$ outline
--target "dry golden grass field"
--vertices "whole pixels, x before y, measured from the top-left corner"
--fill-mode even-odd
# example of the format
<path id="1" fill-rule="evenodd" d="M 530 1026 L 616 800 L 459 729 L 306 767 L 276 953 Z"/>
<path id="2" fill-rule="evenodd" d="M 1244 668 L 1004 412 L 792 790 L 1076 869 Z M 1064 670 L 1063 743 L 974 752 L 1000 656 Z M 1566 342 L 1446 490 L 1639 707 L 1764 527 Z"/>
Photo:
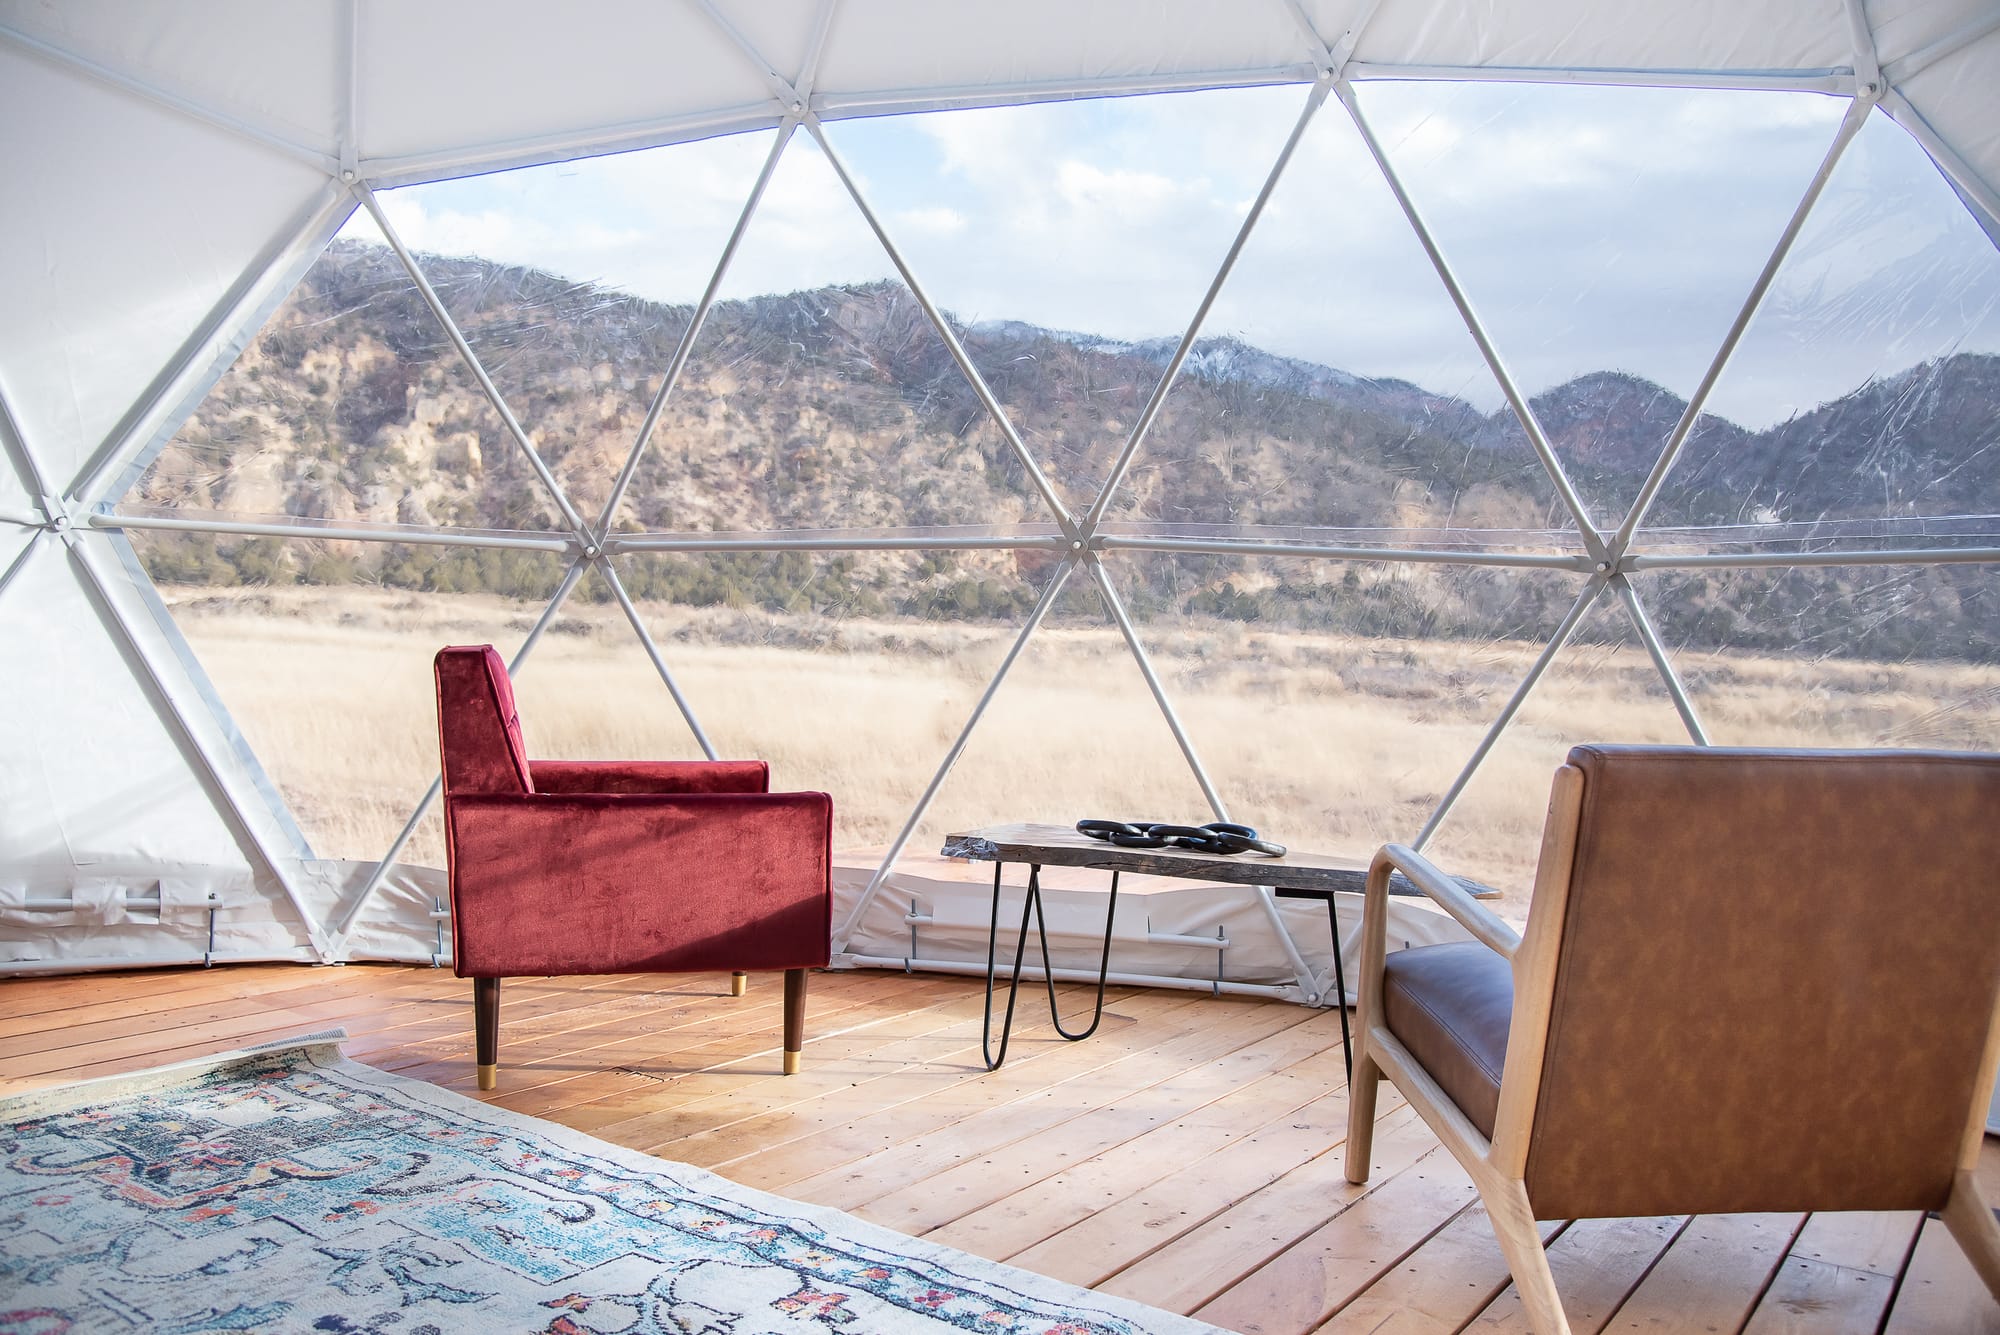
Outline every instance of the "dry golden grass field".
<path id="1" fill-rule="evenodd" d="M 1527 643 L 1378 640 L 1189 621 L 1142 630 L 1163 681 L 1231 814 L 1296 847 L 1364 856 L 1382 841 L 1413 838 L 1540 649 Z M 379 858 L 437 770 L 431 654 L 446 643 L 493 643 L 511 657 L 541 608 L 484 595 L 416 595 L 356 587 L 235 590 L 164 588 L 178 624 L 322 857 Z M 779 617 L 756 611 L 641 605 L 647 624 L 721 756 L 769 759 L 776 787 L 825 789 L 835 797 L 837 847 L 881 847 L 895 835 L 1014 637 L 1012 627 Z M 1068 822 L 1087 815 L 1208 820 L 1204 799 L 1115 628 L 1051 622 L 1021 656 L 909 848 L 931 854 L 946 828 L 1024 818 Z M 1687 652 L 1676 662 L 1716 743 L 2000 748 L 2000 668 Z M 1571 645 L 1535 691 L 1429 847 L 1449 869 L 1503 886 L 1516 913 L 1531 874 L 1550 774 L 1576 741 L 1682 741 L 1687 734 L 1643 651 L 1621 642 Z M 530 754 L 549 757 L 697 757 L 697 744 L 617 607 L 571 604 L 516 679 Z M 405 860 L 442 865 L 436 815 L 419 832 Z M 1601 604 L 1591 625 L 1618 626 Z"/>

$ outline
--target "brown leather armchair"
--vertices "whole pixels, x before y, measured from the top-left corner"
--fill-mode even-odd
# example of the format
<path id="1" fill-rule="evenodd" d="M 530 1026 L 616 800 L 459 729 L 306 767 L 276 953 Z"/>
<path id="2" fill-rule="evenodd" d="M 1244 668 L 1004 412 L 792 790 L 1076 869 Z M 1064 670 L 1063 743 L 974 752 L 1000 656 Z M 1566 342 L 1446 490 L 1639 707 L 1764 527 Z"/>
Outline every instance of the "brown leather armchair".
<path id="1" fill-rule="evenodd" d="M 527 758 L 506 666 L 491 646 L 445 648 L 435 658 L 455 972 L 473 979 L 479 1087 L 491 1090 L 497 1082 L 499 981 L 502 977 L 733 970 L 733 992 L 741 995 L 746 970 L 785 970 L 783 1072 L 794 1074 L 801 1062 L 807 970 L 829 961 L 831 800 L 822 792 L 770 793 L 765 762 L 532 761 Z"/>
<path id="2" fill-rule="evenodd" d="M 1356 1184 L 1367 1179 L 1379 1076 L 1387 1074 L 1474 1178 L 1535 1330 L 1568 1332 L 1535 1220 L 1763 1211 L 1938 1210 L 1988 1287 L 2000 1299 L 2000 1231 L 1973 1178 L 2000 1051 L 2000 756 L 1899 752 L 1797 752 L 1585 745 L 1557 772 L 1525 935 L 1518 935 L 1417 853 L 1393 844 L 1377 853 L 1368 884 L 1346 1174 Z M 1458 919 L 1477 941 L 1385 953 L 1387 881 L 1398 870 Z"/>

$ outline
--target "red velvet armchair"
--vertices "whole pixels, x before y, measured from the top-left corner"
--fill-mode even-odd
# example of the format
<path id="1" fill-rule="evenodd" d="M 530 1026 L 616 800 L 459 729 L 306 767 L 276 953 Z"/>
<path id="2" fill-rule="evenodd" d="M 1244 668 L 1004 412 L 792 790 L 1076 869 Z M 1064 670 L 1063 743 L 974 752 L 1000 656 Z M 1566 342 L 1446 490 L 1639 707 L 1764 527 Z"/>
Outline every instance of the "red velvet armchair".
<path id="1" fill-rule="evenodd" d="M 456 974 L 473 979 L 479 1087 L 496 1087 L 499 983 L 501 977 L 732 970 L 737 995 L 749 970 L 785 970 L 784 1072 L 796 1072 L 802 1051 L 806 969 L 829 963 L 831 799 L 823 793 L 768 793 L 768 767 L 763 761 L 633 762 L 529 761 L 506 667 L 492 646 L 444 648 L 435 661 Z"/>

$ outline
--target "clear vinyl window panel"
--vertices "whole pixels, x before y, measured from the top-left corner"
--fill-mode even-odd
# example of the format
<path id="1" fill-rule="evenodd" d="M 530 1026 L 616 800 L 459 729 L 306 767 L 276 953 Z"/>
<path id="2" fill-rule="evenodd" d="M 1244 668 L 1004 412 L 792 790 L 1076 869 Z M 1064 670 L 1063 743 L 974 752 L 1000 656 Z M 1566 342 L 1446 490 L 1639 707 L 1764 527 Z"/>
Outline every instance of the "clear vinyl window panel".
<path id="1" fill-rule="evenodd" d="M 1500 910 L 1512 916 L 1525 915 L 1536 868 L 1552 779 L 1573 746 L 1587 743 L 1690 744 L 1689 734 L 1618 593 L 1606 588 L 1580 619 L 1568 643 L 1553 657 L 1519 709 L 1473 773 L 1423 851 L 1447 871 L 1486 882 L 1506 892 Z M 1555 630 L 1555 617 L 1534 639 L 1495 643 L 1490 663 L 1510 679 L 1495 699 L 1496 707 L 1524 680 Z M 1468 757 L 1500 710 L 1461 734 Z M 1565 579 L 1556 616 L 1566 612 L 1581 586 Z"/>
<path id="2" fill-rule="evenodd" d="M 1575 526 L 1517 424 L 1444 284 L 1342 103 L 1330 97 L 1311 119 L 1212 307 L 1187 360 L 1109 513 L 1120 531 L 1168 529 L 1187 536 L 1267 536 L 1283 528 L 1339 546 L 1573 547 Z"/>
<path id="3" fill-rule="evenodd" d="M 1832 141 L 1845 101 L 1801 93 L 1470 83 L 1370 81 L 1356 89 L 1362 109 L 1484 326 L 1600 527 L 1617 527 L 1708 367 Z M 1526 443 L 1519 423 L 1501 419 L 1495 433 Z"/>
<path id="4" fill-rule="evenodd" d="M 613 563 L 649 634 L 721 757 L 765 759 L 776 790 L 824 790 L 834 796 L 834 850 L 840 864 L 873 870 L 989 679 L 1039 590 L 1010 553 L 643 553 Z M 557 672 L 547 676 L 549 716 L 568 722 L 536 731 L 562 754 L 583 756 L 602 745 L 630 755 L 657 744 L 669 756 L 697 755 L 656 673 L 649 683 L 619 609 L 587 606 L 604 591 L 591 581 L 579 587 L 575 620 L 591 628 L 587 638 L 555 645 L 558 666 L 575 659 L 574 690 L 555 688 Z M 626 690 L 607 694 L 596 672 L 613 663 Z M 523 687 L 522 712 L 543 702 Z"/>
<path id="5" fill-rule="evenodd" d="M 643 531 L 785 532 L 802 530 L 935 529 L 1048 523 L 1046 507 L 818 144 L 802 131 L 791 138 L 742 241 L 638 470 L 618 526 Z"/>
<path id="6" fill-rule="evenodd" d="M 381 529 L 386 541 L 396 528 L 551 532 L 561 514 L 408 272 L 366 214 L 356 215 L 149 466 L 121 507 L 131 513 L 294 526 Z M 382 577 L 381 553 L 356 555 L 356 578 Z M 293 557 L 285 558 L 298 575 L 310 573 Z M 167 578 L 186 578 L 184 570 L 160 572 Z"/>
<path id="7" fill-rule="evenodd" d="M 1200 786 L 1087 571 L 1075 569 L 1059 597 L 998 688 L 898 864 L 899 869 L 937 875 L 937 855 L 947 834 L 981 826 L 1024 821 L 1070 826 L 1084 817 L 1202 822 L 1214 818 Z M 976 865 L 962 875 L 991 877 L 991 869 Z"/>
<path id="8" fill-rule="evenodd" d="M 1089 507 L 1197 307 L 1305 101 L 1300 87 L 1280 87 L 1060 102 L 848 121 L 829 126 L 828 138 L 859 175 L 885 225 L 1065 503 L 1078 512 Z"/>
<path id="9" fill-rule="evenodd" d="M 508 405 L 586 519 L 595 523 L 630 452 L 775 138 L 766 132 L 398 189 L 381 196 L 381 205 Z"/>
<path id="10" fill-rule="evenodd" d="M 445 644 L 493 643 L 511 657 L 563 576 L 560 557 L 531 552 L 135 532 L 130 535 L 143 563 L 153 571 L 168 613 L 318 857 L 374 863 L 382 857 L 437 773 L 440 764 L 432 657 Z M 442 827 L 433 819 L 402 854 L 403 862 L 443 867 Z M 343 577 L 312 583 L 292 577 L 326 562 L 343 564 Z M 373 562 L 381 567 L 380 584 L 357 579 Z M 203 565 L 190 571 L 185 564 L 195 551 Z M 540 745 L 531 722 L 529 746 Z M 184 571 L 189 582 L 166 582 Z"/>
<path id="11" fill-rule="evenodd" d="M 2000 749 L 2000 595 L 1990 566 L 1916 564 L 1735 570 L 1660 570 L 1635 577 L 1716 744 L 1821 747 L 1902 747 L 1987 751 Z"/>
<path id="12" fill-rule="evenodd" d="M 1713 403 L 1738 424 L 1693 442 L 1663 489 L 1651 523 L 1748 526 L 1736 537 L 1769 546 L 1796 530 L 1826 546 L 1993 545 L 2000 487 L 2000 254 L 1917 144 L 1897 125 L 1875 112 L 1850 144 L 1717 388 Z"/>
<path id="13" fill-rule="evenodd" d="M 1414 838 L 1574 597 L 1574 579 L 1541 571 L 1440 565 L 1408 566 L 1318 560 L 1123 553 L 1106 568 L 1138 618 L 1141 638 L 1229 814 L 1290 847 L 1366 860 L 1381 843 Z"/>
<path id="14" fill-rule="evenodd" d="M 1059 564 L 1048 505 L 815 142 L 801 131 L 786 145 L 613 519 L 612 571 L 718 754 L 770 759 L 777 786 L 831 791 L 842 865 L 870 869 L 886 855 Z M 439 644 L 492 642 L 511 657 L 565 572 L 557 553 L 407 542 L 420 529 L 491 541 L 559 534 L 558 507 L 373 221 L 359 213 L 151 466 L 127 511 L 275 520 L 290 534 L 134 533 L 134 542 L 229 710 L 320 855 L 371 862 L 385 850 L 436 770 L 428 663 Z M 1581 540 L 1342 105 L 1330 100 L 1315 117 L 1109 514 L 1111 535 L 1299 537 L 1332 545 L 1576 554 Z M 828 133 L 1064 500 L 1089 503 L 1305 102 L 1300 87 L 844 123 Z M 1634 550 L 1674 553 L 1817 551 L 1837 542 L 1994 544 L 1994 250 L 1912 144 L 1879 119 L 1853 146 Z M 1295 846 L 1354 854 L 1418 834 L 1574 600 L 1582 571 L 1109 550 L 1101 556 L 1192 748 L 1228 812 Z M 1518 88 L 1440 141 L 1442 112 L 1401 116 L 1387 90 L 1363 96 L 1445 244 L 1602 522 L 1613 521 L 1742 295 L 1832 128 L 1823 113 L 1749 118 L 1775 167 L 1740 222 L 1759 236 L 1697 267 L 1641 206 L 1690 185 L 1708 95 L 1676 103 L 1677 152 L 1619 170 L 1601 145 L 1593 191 L 1552 168 L 1506 228 L 1453 166 L 1489 143 L 1526 153 L 1546 120 Z M 677 355 L 774 136 L 753 136 L 384 193 L 382 207 L 564 492 L 594 522 Z M 1633 577 L 1716 739 L 1993 746 L 1989 566 L 1826 572 L 1651 572 Z M 1209 801 L 1086 568 L 1079 568 L 999 690 L 904 850 L 909 868 L 964 825 L 1103 814 L 1205 820 Z M 1549 773 L 1577 740 L 1682 741 L 1686 728 L 1621 603 L 1601 599 L 1467 785 L 1431 845 L 1451 868 L 1519 893 L 1530 876 Z M 535 756 L 694 758 L 702 749 L 602 573 L 586 575 L 518 678 L 527 743 Z M 679 538 L 793 542 L 860 529 L 950 542 L 1000 536 L 1043 547 L 870 552 L 657 550 Z M 1509 227 L 1538 220 L 1560 262 L 1512 275 Z M 1664 266 L 1694 306 L 1650 305 L 1623 280 Z M 442 864 L 436 816 L 421 825 L 404 861 Z M 380 530 L 366 543 L 315 536 L 333 524 Z M 1617 105 L 1628 137 L 1650 94 Z"/>

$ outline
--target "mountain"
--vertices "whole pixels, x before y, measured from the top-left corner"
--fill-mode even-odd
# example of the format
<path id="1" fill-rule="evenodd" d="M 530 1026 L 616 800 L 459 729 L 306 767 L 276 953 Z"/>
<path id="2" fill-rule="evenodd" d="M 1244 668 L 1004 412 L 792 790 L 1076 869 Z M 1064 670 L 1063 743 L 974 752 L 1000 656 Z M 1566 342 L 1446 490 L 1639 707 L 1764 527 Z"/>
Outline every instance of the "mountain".
<path id="1" fill-rule="evenodd" d="M 1795 521 L 1982 515 L 1994 511 L 2000 496 L 2000 356 L 1957 354 L 1872 381 L 1849 395 L 1740 441 L 1696 440 L 1683 459 L 1677 480 L 1690 493 L 1706 492 L 1722 499 L 1696 518 L 1729 523 L 1752 513 L 1778 514 Z"/>
<path id="2" fill-rule="evenodd" d="M 1026 472 L 906 290 L 889 283 L 718 302 L 660 415 L 619 516 L 624 530 L 747 531 L 1040 522 L 1048 515 Z M 559 529 L 558 511 L 393 255 L 376 246 L 336 242 L 150 467 L 134 500 L 152 506 L 507 529 Z M 1361 377 L 1219 337 L 1199 340 L 1109 513 L 1113 521 L 1312 527 L 1341 542 L 1504 544 L 1568 521 L 1515 419 L 1401 381 Z M 1958 355 L 1911 369 L 1765 432 L 1703 416 L 1652 517 L 1658 525 L 1853 520 L 1989 511 L 2000 492 L 2000 358 Z M 550 468 L 588 518 L 597 517 L 692 312 L 519 267 L 427 256 L 425 271 Z M 1220 615 L 1397 634 L 1534 634 L 1559 612 L 1567 585 L 1540 574 L 1463 567 L 1385 568 L 1195 556 L 1124 557 L 1136 614 Z M 961 328 L 961 341 L 1058 492 L 1078 511 L 1092 501 L 1174 349 L 998 321 Z M 1014 615 L 1034 599 L 1045 562 L 1035 552 L 840 557 L 651 557 L 630 563 L 628 581 L 641 596 L 956 616 Z M 1958 654 L 1991 639 L 1984 586 L 1911 567 L 1934 630 L 1915 634 L 1852 603 L 1882 582 L 1811 573 L 1779 622 L 1742 614 L 1776 576 L 1717 577 L 1659 614 L 1671 631 L 1703 643 L 1797 640 L 1802 620 L 1867 626 L 1866 644 Z M 545 589 L 556 576 L 545 558 L 371 544 L 240 542 L 195 536 L 147 538 L 144 556 L 162 579 L 365 579 L 430 588 Z M 1616 522 L 1686 407 L 1677 396 L 1636 376 L 1605 370 L 1536 395 L 1534 410 L 1599 523 Z"/>

